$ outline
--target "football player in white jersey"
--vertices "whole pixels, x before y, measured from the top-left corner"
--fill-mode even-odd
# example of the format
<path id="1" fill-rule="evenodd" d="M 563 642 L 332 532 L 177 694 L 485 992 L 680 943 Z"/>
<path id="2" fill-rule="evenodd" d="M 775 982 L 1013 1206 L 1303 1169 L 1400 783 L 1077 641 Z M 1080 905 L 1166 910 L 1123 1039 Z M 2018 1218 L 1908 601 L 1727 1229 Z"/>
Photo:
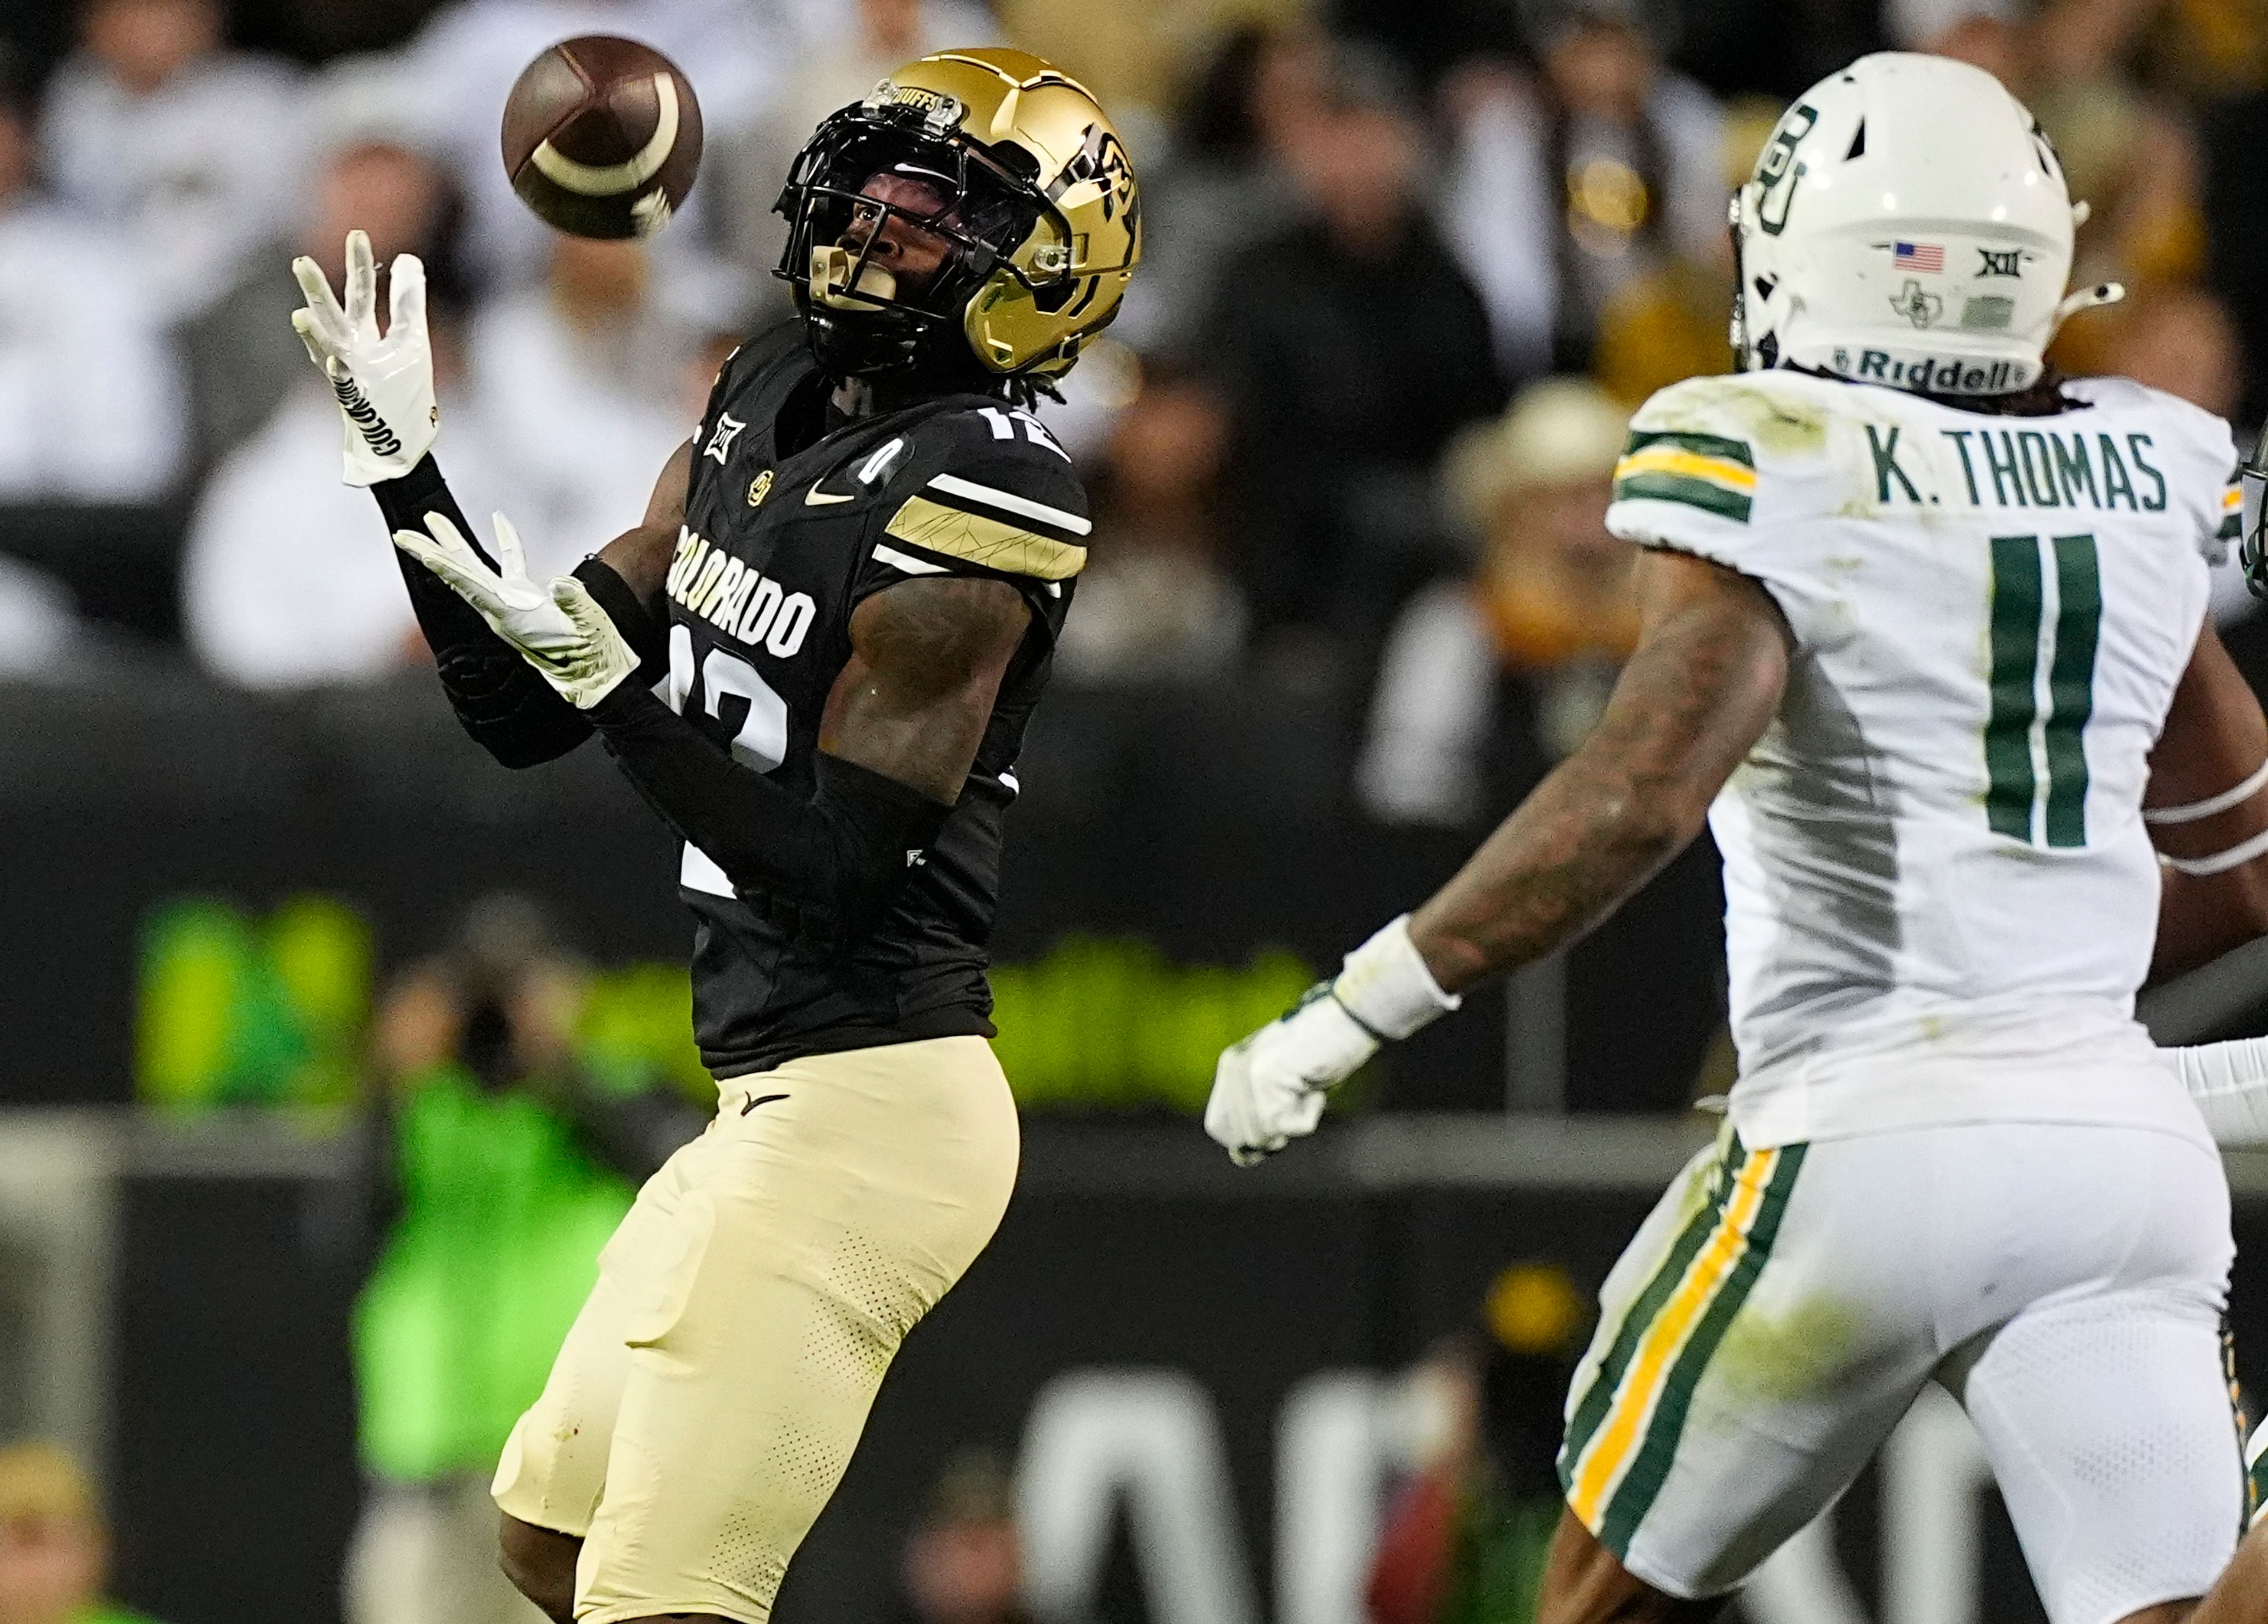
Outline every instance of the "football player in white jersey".
<path id="1" fill-rule="evenodd" d="M 2242 528 L 2228 426 L 2177 400 L 2121 379 L 2062 381 L 2041 359 L 2059 321 L 2117 290 L 2066 293 L 2079 207 L 2034 120 L 1989 74 L 1948 60 L 1886 53 L 1829 77 L 1788 111 L 1734 205 L 1737 375 L 1680 383 L 1638 411 L 1607 523 L 1640 547 L 1644 635 L 1598 727 L 1437 895 L 1350 954 L 1340 974 L 1222 1057 L 1205 1126 L 1243 1162 L 1314 1129 L 1329 1086 L 1445 1010 L 1475 981 L 1574 940 L 1710 824 L 1725 859 L 1732 1018 L 1741 1065 L 1724 1133 L 1667 1194 L 1606 1282 L 1599 1330 L 1572 1389 L 1560 1466 L 1568 1503 L 1545 1578 L 1545 1624 L 1700 1620 L 1846 1487 L 1928 1382 L 1944 1386 L 1975 1422 L 2052 1624 L 2258 1624 L 2268 1616 L 2268 1529 L 2235 1554 L 2249 1498 L 2221 1333 L 2232 1243 L 2227 1186 L 2208 1122 L 2186 1087 L 2242 1095 L 2268 1068 L 2251 1053 L 2168 1059 L 2132 1018 L 2137 988 L 2268 930 L 2268 723 L 2205 620 L 2209 567 Z"/>

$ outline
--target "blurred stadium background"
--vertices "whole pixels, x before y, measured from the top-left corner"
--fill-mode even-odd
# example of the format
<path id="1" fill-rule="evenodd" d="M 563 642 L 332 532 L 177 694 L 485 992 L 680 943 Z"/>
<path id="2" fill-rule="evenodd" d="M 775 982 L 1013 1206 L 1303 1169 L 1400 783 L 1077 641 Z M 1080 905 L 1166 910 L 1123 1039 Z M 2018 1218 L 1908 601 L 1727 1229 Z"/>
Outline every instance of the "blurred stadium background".
<path id="1" fill-rule="evenodd" d="M 446 369 L 444 453 L 470 511 L 506 506 L 560 569 L 628 523 L 733 337 L 784 314 L 770 202 L 787 158 L 820 116 L 927 48 L 1002 40 L 1049 55 L 1094 86 L 1126 130 L 1149 203 L 1148 256 L 1123 317 L 1045 415 L 1088 471 L 1100 545 L 1021 775 L 998 953 L 1001 1055 L 1027 1111 L 1025 1174 L 1001 1238 L 894 1372 L 850 1479 L 789 1577 L 782 1620 L 969 1624 L 1523 1624 L 1550 1503 L 1557 1402 L 1598 1280 L 1657 1191 L 1712 1127 L 1692 1103 L 1725 1085 L 1714 854 L 1690 853 L 1608 930 L 1412 1042 L 1351 1090 L 1316 1145 L 1240 1175 L 1196 1131 L 1214 1054 L 1453 863 L 1588 727 L 1632 636 L 1624 555 L 1600 523 L 1624 414 L 1655 386 L 1726 365 L 1723 199 L 1788 96 L 1855 54 L 1889 45 L 1976 60 L 2031 99 L 2093 205 L 2078 275 L 2126 281 L 2130 303 L 2069 332 L 2063 364 L 2136 375 L 2254 428 L 2268 407 L 2268 3 L 2254 0 L 0 0 L 0 1624 L 90 1624 L 132 1611 L 175 1624 L 525 1624 L 485 1571 L 480 1479 L 542 1371 L 627 1194 L 714 1102 L 692 1052 L 671 851 L 595 752 L 509 775 L 458 735 L 430 674 L 372 505 L 335 484 L 335 418 L 287 327 L 295 251 L 334 265 L 350 224 L 431 265 Z M 652 249 L 552 239 L 510 196 L 494 148 L 504 89 L 543 45 L 591 31 L 631 33 L 673 53 L 702 91 L 712 144 L 693 206 Z M 1775 1563 L 1742 1606 L 1754 1624 L 1964 1624 L 2041 1617 L 1958 1412 L 1925 1407 L 1832 1519 Z M 2153 996 L 2161 1036 L 2268 1029 L 2268 961 L 2242 956 Z M 2268 1382 L 2268 1168 L 2238 1163 L 2240 1368 Z M 2231 582 L 2215 613 L 2255 683 L 2268 681 L 2268 622 Z"/>

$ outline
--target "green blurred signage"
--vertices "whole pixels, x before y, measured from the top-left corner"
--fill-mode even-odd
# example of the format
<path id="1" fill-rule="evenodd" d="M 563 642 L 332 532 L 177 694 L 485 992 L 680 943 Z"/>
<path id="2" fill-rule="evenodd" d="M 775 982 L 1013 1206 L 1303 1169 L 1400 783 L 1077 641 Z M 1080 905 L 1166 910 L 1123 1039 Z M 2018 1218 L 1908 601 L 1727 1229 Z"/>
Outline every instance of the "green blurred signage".
<path id="1" fill-rule="evenodd" d="M 1021 1105 L 1113 1108 L 1166 1107 L 1201 1113 L 1220 1049 L 1285 1011 L 1316 979 L 1314 970 L 1285 950 L 1263 951 L 1241 967 L 1175 964 L 1145 940 L 1071 937 L 1036 961 L 994 967 L 998 1054 Z"/>
<path id="2" fill-rule="evenodd" d="M 372 932 L 359 914 L 335 898 L 304 895 L 262 916 L 213 898 L 177 899 L 152 911 L 143 933 L 138 1005 L 137 1098 L 150 1104 L 184 1110 L 232 1105 L 335 1106 L 355 1098 L 375 993 Z M 1288 951 L 1264 951 L 1240 967 L 1175 963 L 1144 939 L 1071 937 L 1036 960 L 995 966 L 997 1049 L 1020 1102 L 1029 1107 L 1202 1110 L 1219 1049 L 1284 1011 L 1315 978 L 1314 970 Z M 690 985 L 683 966 L 644 963 L 593 974 L 579 1021 L 582 1062 L 598 1083 L 630 1091 L 659 1076 L 698 1102 L 714 1091 L 692 1040 Z"/>

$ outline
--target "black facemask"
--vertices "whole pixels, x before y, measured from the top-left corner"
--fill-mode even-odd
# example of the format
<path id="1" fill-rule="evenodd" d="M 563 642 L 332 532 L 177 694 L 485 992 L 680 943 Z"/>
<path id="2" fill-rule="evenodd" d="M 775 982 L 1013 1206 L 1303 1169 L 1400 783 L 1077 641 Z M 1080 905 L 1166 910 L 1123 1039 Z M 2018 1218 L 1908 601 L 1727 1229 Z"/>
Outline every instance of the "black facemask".
<path id="1" fill-rule="evenodd" d="M 968 301 L 1008 252 L 1027 237 L 1045 201 L 972 142 L 937 138 L 896 108 L 876 111 L 859 105 L 826 121 L 795 161 L 776 209 L 790 220 L 790 238 L 776 274 L 790 283 L 815 358 L 834 377 L 887 379 L 895 388 L 998 390 L 1001 381 L 977 361 L 961 326 Z M 942 242 L 944 260 L 917 288 L 902 289 L 880 269 L 872 249 L 892 224 Z M 917 182 L 928 208 L 869 196 L 865 189 L 881 175 Z M 814 292 L 814 255 L 830 261 L 832 298 Z M 862 218 L 869 224 L 862 239 L 851 227 Z"/>

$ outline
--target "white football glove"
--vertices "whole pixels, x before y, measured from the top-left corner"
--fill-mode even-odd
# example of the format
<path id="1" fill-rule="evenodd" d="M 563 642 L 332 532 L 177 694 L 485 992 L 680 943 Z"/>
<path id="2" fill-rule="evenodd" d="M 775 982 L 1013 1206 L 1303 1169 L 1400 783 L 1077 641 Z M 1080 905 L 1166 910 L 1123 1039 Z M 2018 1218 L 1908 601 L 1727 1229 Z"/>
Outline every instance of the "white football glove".
<path id="1" fill-rule="evenodd" d="M 408 530 L 394 533 L 394 542 L 456 592 L 561 694 L 582 710 L 595 706 L 637 669 L 638 660 L 612 621 L 578 578 L 558 577 L 544 586 L 528 577 L 520 539 L 504 514 L 493 516 L 500 570 L 490 569 L 453 524 L 439 513 L 428 513 L 425 518 L 431 535 Z"/>
<path id="2" fill-rule="evenodd" d="M 1441 990 L 1410 937 L 1407 915 L 1390 922 L 1346 958 L 1338 977 L 1311 988 L 1291 1011 L 1223 1052 L 1204 1119 L 1206 1131 L 1241 1165 L 1250 1165 L 1316 1128 L 1328 1091 L 1367 1062 L 1386 1040 L 1406 1038 L 1462 1001 Z"/>
<path id="3" fill-rule="evenodd" d="M 431 450 L 438 435 L 438 415 L 424 304 L 425 284 L 423 264 L 414 254 L 399 256 L 392 267 L 388 328 L 381 337 L 377 320 L 377 270 L 369 237 L 357 230 L 346 239 L 345 304 L 335 296 L 320 266 L 306 256 L 294 261 L 293 270 L 306 298 L 306 307 L 293 312 L 292 324 L 335 393 L 344 421 L 345 482 L 364 488 L 408 474 Z"/>
<path id="4" fill-rule="evenodd" d="M 1206 1134 L 1226 1148 L 1238 1165 L 1250 1165 L 1315 1129 L 1325 1106 L 1328 1090 L 1354 1073 L 1381 1046 L 1332 996 L 1329 983 L 1317 983 L 1290 1012 L 1226 1049 L 1220 1056 L 1204 1119 Z"/>

